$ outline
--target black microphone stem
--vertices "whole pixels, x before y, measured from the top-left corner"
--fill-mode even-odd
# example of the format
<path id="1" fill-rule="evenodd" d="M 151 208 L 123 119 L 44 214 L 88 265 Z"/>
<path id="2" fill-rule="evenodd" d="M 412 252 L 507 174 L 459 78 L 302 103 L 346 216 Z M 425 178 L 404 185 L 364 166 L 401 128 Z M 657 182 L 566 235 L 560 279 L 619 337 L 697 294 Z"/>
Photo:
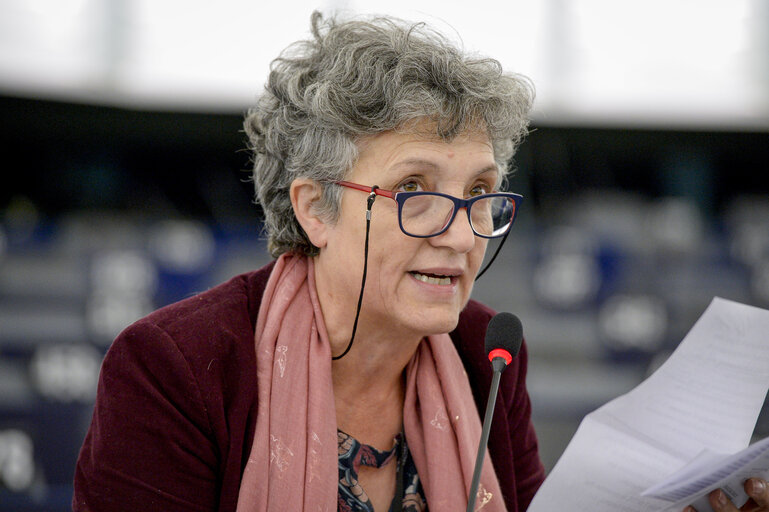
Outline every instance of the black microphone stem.
<path id="1" fill-rule="evenodd" d="M 484 419 L 481 437 L 476 458 L 476 463 L 472 480 L 468 501 L 467 512 L 473 512 L 474 505 L 476 500 L 480 477 L 485 455 L 497 395 L 502 371 L 506 368 L 507 363 L 503 357 L 496 357 L 492 360 L 493 372 L 493 376 Z"/>

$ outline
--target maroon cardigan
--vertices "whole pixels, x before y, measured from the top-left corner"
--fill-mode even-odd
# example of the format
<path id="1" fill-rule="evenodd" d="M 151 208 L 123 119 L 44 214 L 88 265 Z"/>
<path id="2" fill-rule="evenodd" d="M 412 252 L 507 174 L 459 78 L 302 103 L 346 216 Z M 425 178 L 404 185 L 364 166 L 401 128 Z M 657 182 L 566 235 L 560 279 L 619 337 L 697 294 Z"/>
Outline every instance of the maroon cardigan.
<path id="1" fill-rule="evenodd" d="M 115 339 L 103 362 L 92 421 L 79 456 L 75 473 L 73 511 L 235 511 L 241 479 L 252 445 L 257 411 L 256 372 L 254 333 L 259 304 L 273 264 L 262 269 L 236 277 L 208 291 L 163 308 L 131 325 Z M 527 354 L 525 345 L 502 376 L 489 443 L 490 453 L 509 512 L 525 510 L 545 477 L 538 453 L 537 442 L 530 417 L 531 406 L 525 384 Z M 485 330 L 493 311 L 472 300 L 461 314 L 458 327 L 450 335 L 466 368 L 480 416 L 484 414 L 492 373 L 484 351 Z"/>

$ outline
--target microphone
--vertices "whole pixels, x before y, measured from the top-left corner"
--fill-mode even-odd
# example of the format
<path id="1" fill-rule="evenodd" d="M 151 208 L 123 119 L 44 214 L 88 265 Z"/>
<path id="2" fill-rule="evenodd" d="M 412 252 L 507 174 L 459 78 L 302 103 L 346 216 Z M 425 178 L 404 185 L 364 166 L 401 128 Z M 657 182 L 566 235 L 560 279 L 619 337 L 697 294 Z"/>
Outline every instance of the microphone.
<path id="1" fill-rule="evenodd" d="M 468 501 L 467 512 L 472 512 L 476 500 L 478 487 L 491 425 L 501 374 L 507 366 L 518 353 L 521 347 L 523 336 L 522 325 L 518 317 L 510 313 L 503 312 L 494 316 L 488 324 L 485 340 L 485 349 L 492 364 L 493 374 L 483 425 Z"/>

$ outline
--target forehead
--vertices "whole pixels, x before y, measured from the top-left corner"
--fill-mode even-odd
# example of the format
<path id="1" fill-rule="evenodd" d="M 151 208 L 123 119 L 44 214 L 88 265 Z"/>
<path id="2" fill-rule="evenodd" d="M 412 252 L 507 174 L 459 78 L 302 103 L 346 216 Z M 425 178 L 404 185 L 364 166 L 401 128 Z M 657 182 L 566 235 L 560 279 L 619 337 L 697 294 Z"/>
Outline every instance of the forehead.
<path id="1" fill-rule="evenodd" d="M 486 172 L 498 172 L 490 139 L 486 133 L 476 130 L 468 130 L 460 133 L 450 140 L 445 140 L 424 130 L 416 131 L 387 131 L 358 142 L 359 152 L 358 161 L 352 174 L 368 174 L 376 169 L 378 175 L 395 175 L 417 171 L 450 175 L 459 179 L 463 178 L 463 174 L 473 175 Z"/>

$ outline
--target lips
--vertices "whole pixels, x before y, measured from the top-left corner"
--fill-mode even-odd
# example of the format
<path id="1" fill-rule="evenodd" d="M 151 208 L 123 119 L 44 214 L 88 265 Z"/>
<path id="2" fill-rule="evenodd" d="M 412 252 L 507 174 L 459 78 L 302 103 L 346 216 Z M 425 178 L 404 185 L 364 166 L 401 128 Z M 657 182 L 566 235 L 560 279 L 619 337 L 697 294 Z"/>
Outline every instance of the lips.
<path id="1" fill-rule="evenodd" d="M 447 276 L 439 276 L 417 273 L 419 272 L 410 272 L 416 279 L 420 281 L 428 284 L 445 285 L 451 285 L 451 278 Z"/>
<path id="2" fill-rule="evenodd" d="M 429 284 L 447 286 L 451 285 L 452 283 L 461 273 L 460 271 L 447 269 L 429 269 L 431 270 L 410 271 L 410 274 L 419 281 Z"/>

